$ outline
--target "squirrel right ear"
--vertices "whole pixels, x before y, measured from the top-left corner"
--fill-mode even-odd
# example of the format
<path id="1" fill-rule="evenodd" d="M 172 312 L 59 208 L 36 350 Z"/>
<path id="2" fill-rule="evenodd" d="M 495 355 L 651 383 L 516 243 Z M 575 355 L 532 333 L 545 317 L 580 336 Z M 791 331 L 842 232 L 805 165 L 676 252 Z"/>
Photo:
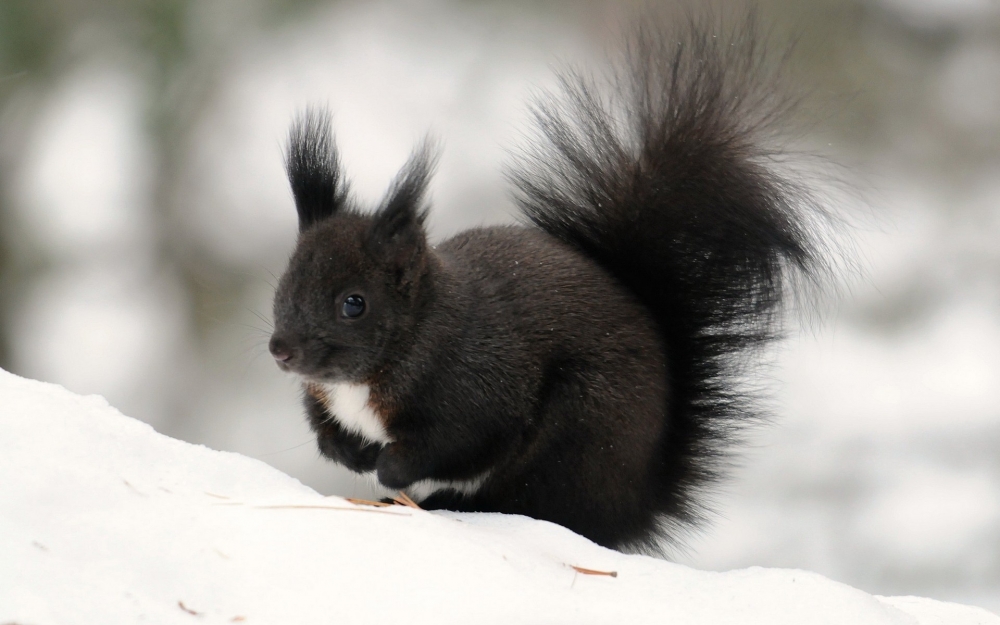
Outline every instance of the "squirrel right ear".
<path id="1" fill-rule="evenodd" d="M 308 108 L 297 117 L 290 128 L 285 164 L 288 177 L 292 190 L 299 219 L 299 232 L 304 231 L 314 224 L 334 214 L 344 206 L 347 196 L 347 185 L 343 178 L 333 135 L 330 112 L 324 109 Z"/>
<path id="2" fill-rule="evenodd" d="M 422 269 L 423 258 L 426 245 L 426 237 L 423 226 L 427 213 L 427 208 L 424 201 L 426 190 L 436 159 L 430 141 L 424 141 L 413 153 L 396 178 L 380 206 L 374 214 L 371 232 L 368 243 L 372 252 L 387 261 L 397 274 L 401 286 L 413 284 Z"/>

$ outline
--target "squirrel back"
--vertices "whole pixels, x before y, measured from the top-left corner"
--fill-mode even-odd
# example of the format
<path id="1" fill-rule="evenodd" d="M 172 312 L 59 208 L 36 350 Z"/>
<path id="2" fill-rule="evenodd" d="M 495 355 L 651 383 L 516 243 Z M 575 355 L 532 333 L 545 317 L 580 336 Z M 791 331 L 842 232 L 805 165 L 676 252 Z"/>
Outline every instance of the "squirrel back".
<path id="1" fill-rule="evenodd" d="M 276 294 L 272 351 L 280 367 L 303 376 L 307 412 L 323 454 L 357 472 L 375 471 L 382 485 L 409 490 L 425 508 L 519 513 L 560 523 L 606 546 L 655 551 L 661 538 L 676 539 L 679 528 L 702 517 L 697 493 L 716 478 L 740 426 L 758 418 L 752 399 L 739 385 L 743 364 L 778 333 L 781 304 L 793 271 L 811 277 L 823 264 L 815 244 L 821 212 L 773 167 L 767 139 L 785 106 L 773 96 L 777 78 L 749 20 L 735 31 L 715 32 L 692 22 L 672 34 L 641 28 L 631 43 L 626 71 L 615 77 L 612 100 L 592 81 L 572 73 L 562 75 L 562 95 L 542 100 L 535 110 L 542 137 L 509 172 L 528 225 L 467 230 L 433 248 L 426 244 L 424 192 L 433 163 L 426 149 L 417 150 L 373 215 L 355 207 L 343 181 L 327 115 L 312 110 L 293 127 L 287 164 L 300 220 L 300 241 Z"/>

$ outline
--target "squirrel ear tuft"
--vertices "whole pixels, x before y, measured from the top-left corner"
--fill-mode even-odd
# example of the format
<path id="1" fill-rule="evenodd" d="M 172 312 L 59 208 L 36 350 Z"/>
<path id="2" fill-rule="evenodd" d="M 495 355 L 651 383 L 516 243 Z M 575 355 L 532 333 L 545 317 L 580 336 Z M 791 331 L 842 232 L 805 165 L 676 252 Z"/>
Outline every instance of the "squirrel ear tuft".
<path id="1" fill-rule="evenodd" d="M 421 229 L 428 210 L 423 204 L 427 186 L 436 161 L 432 146 L 426 139 L 414 151 L 402 169 L 397 175 L 374 217 L 373 235 L 381 241 L 387 242 L 413 228 Z"/>
<path id="2" fill-rule="evenodd" d="M 427 208 L 424 202 L 427 186 L 437 158 L 431 143 L 425 139 L 414 151 L 394 181 L 374 216 L 369 243 L 373 252 L 387 260 L 399 273 L 401 283 L 413 282 L 416 278 L 422 265 L 426 241 L 423 225 L 427 214 Z"/>
<path id="3" fill-rule="evenodd" d="M 310 107 L 296 117 L 290 129 L 285 164 L 288 177 L 292 190 L 299 219 L 299 231 L 304 231 L 314 224 L 334 214 L 345 205 L 347 197 L 347 184 L 342 175 L 338 154 L 332 132 L 331 116 L 328 110 Z"/>

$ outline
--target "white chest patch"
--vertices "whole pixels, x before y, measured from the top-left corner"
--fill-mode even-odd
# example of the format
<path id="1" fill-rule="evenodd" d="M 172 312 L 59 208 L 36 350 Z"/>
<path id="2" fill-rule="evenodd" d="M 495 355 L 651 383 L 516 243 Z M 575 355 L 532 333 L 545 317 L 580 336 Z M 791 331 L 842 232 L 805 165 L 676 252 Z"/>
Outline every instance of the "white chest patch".
<path id="1" fill-rule="evenodd" d="M 327 408 L 338 422 L 346 429 L 358 434 L 372 442 L 387 443 L 392 442 L 381 420 L 369 403 L 370 389 L 368 385 L 342 382 L 322 384 L 322 386 L 327 396 L 326 401 Z"/>

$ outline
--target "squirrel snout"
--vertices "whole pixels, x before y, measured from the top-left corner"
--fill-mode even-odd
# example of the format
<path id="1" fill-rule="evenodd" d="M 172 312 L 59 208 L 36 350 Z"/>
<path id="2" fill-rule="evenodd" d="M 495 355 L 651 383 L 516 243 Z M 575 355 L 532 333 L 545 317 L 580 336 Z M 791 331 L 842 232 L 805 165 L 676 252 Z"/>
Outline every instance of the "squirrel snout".
<path id="1" fill-rule="evenodd" d="M 269 341 L 269 350 L 272 355 L 279 365 L 288 365 L 295 360 L 296 350 L 291 346 L 287 340 L 274 334 Z"/>

